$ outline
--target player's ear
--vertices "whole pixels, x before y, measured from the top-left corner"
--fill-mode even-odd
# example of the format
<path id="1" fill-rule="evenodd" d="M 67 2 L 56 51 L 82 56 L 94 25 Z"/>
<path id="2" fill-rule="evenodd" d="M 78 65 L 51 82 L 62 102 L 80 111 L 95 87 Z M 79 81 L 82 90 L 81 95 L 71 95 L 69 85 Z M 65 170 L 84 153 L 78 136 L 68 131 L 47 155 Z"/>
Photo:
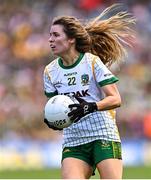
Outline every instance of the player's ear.
<path id="1" fill-rule="evenodd" d="M 70 38 L 69 41 L 72 45 L 73 44 L 75 43 L 75 38 Z"/>

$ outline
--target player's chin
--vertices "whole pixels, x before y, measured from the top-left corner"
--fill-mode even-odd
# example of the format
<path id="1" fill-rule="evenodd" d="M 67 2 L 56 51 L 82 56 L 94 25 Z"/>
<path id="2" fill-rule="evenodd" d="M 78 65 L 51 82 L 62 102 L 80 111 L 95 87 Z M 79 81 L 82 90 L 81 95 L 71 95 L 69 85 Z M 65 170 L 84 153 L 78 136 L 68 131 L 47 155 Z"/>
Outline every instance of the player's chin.
<path id="1" fill-rule="evenodd" d="M 62 50 L 56 49 L 54 51 L 53 49 L 53 54 L 58 56 L 62 57 L 63 53 L 64 54 L 66 53 Z"/>
<path id="2" fill-rule="evenodd" d="M 51 48 L 52 53 L 55 55 L 59 55 L 59 53 L 57 49 L 53 48 Z"/>

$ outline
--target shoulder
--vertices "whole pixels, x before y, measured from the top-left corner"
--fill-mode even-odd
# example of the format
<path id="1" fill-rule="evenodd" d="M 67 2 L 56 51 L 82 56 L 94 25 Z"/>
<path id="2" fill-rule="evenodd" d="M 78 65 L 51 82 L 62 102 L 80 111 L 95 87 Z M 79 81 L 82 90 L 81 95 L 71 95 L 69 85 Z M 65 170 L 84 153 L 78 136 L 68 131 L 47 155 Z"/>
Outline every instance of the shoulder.
<path id="1" fill-rule="evenodd" d="M 89 53 L 85 53 L 85 60 L 90 64 L 94 66 L 96 65 L 103 66 L 104 66 L 104 65 L 100 58 L 99 57 L 99 56 L 93 54 L 88 52 Z"/>
<path id="2" fill-rule="evenodd" d="M 47 72 L 51 73 L 50 72 L 55 70 L 58 66 L 58 59 L 60 58 L 57 58 L 55 59 L 49 63 L 49 64 L 45 66 L 44 73 L 49 73 Z"/>
<path id="3" fill-rule="evenodd" d="M 93 61 L 98 61 L 102 62 L 100 58 L 98 58 L 100 57 L 89 52 L 88 52 L 86 53 L 85 54 L 85 58 L 90 61 L 92 62 Z"/>
<path id="4" fill-rule="evenodd" d="M 90 60 L 93 60 L 95 58 L 99 58 L 99 57 L 89 52 L 86 52 L 85 55 L 86 58 Z"/>
<path id="5" fill-rule="evenodd" d="M 47 67 L 44 67 L 49 69 L 57 67 L 58 63 L 58 59 L 60 58 L 57 58 L 52 61 L 47 65 L 45 66 Z"/>

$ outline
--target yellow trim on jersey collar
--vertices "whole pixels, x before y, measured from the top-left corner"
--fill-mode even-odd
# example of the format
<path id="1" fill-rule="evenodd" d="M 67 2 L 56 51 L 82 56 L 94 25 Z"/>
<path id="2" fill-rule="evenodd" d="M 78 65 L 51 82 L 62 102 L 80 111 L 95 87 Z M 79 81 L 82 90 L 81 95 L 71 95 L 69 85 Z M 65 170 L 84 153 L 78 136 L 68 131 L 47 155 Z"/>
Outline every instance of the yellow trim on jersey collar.
<path id="1" fill-rule="evenodd" d="M 78 58 L 75 63 L 69 66 L 64 66 L 62 62 L 62 59 L 60 58 L 58 59 L 58 63 L 60 66 L 61 67 L 64 69 L 68 69 L 73 68 L 78 64 L 79 64 L 82 59 L 84 55 L 84 53 L 80 53 L 79 57 Z"/>

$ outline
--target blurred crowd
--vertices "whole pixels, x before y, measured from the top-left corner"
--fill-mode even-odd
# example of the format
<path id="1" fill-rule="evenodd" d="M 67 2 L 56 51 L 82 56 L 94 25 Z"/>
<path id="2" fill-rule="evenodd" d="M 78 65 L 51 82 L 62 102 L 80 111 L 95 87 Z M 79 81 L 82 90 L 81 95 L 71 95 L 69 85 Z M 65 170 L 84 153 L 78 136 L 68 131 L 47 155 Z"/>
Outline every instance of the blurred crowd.
<path id="1" fill-rule="evenodd" d="M 0 138 L 10 138 L 8 137 L 39 139 L 56 139 L 61 136 L 61 133 L 53 131 L 47 128 L 43 122 L 43 113 L 44 105 L 47 99 L 44 95 L 43 88 L 43 71 L 46 64 L 53 60 L 53 56 L 50 50 L 48 41 L 50 24 L 53 17 L 59 15 L 72 15 L 82 19 L 88 19 L 98 15 L 102 12 L 103 9 L 112 4 L 120 2 L 123 3 L 123 8 L 131 12 L 136 17 L 137 21 L 135 28 L 136 30 L 136 38 L 132 47 L 128 49 L 128 56 L 118 67 L 113 68 L 120 80 L 118 84 L 119 90 L 121 94 L 123 103 L 122 107 L 117 110 L 117 121 L 122 138 L 144 138 L 151 139 L 151 69 L 150 71 L 151 63 L 151 21 L 151 1 L 147 0 L 125 0 L 121 1 L 115 0 L 58 0 L 0 0 Z"/>

